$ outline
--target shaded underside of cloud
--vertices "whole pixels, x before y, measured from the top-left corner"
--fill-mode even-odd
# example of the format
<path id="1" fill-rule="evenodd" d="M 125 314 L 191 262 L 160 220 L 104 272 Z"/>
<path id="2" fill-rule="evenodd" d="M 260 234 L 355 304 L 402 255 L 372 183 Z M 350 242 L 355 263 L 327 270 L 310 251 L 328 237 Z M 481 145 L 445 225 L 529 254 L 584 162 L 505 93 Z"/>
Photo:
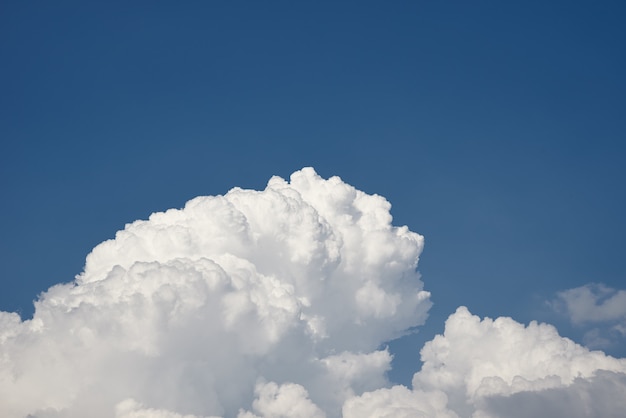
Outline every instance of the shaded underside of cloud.
<path id="1" fill-rule="evenodd" d="M 87 258 L 84 271 L 71 282 L 54 286 L 40 296 L 32 319 L 24 321 L 15 313 L 0 312 L 0 416 L 56 418 L 66 417 L 171 418 L 218 417 L 248 418 L 395 417 L 496 417 L 529 400 L 559 413 L 575 405 L 589 416 L 608 416 L 623 407 L 623 401 L 609 401 L 607 393 L 624 394 L 626 362 L 580 346 L 558 334 L 552 325 L 532 323 L 526 327 L 509 318 L 480 319 L 461 307 L 447 319 L 445 332 L 426 344 L 421 352 L 423 368 L 414 375 L 413 387 L 391 386 L 386 377 L 393 357 L 383 345 L 425 322 L 431 302 L 416 269 L 423 246 L 423 238 L 406 227 L 393 227 L 389 203 L 382 197 L 361 192 L 338 178 L 323 179 L 309 167 L 292 174 L 289 181 L 274 176 L 264 191 L 233 189 L 224 196 L 199 197 L 188 202 L 183 209 L 173 209 L 127 225 L 115 238 L 96 246 Z M 607 404 L 583 408 L 597 399 Z M 584 399 L 563 405 L 565 399 Z"/>
<path id="2" fill-rule="evenodd" d="M 571 385 L 564 387 L 559 387 L 538 391 L 519 392 L 509 396 L 494 396 L 486 399 L 483 405 L 485 416 L 519 418 L 529 418 L 533 417 L 554 418 L 564 417 L 573 418 L 593 417 L 622 418 L 626 412 L 626 374 L 600 370 L 592 377 L 587 379 L 583 378 L 576 378 Z"/>

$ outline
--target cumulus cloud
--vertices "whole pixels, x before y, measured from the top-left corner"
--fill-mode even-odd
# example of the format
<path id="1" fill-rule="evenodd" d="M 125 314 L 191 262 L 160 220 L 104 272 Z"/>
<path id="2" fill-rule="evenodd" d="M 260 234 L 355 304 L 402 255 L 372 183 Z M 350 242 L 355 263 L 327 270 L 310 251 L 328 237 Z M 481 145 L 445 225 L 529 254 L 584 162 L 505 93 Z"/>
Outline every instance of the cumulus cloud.
<path id="1" fill-rule="evenodd" d="M 344 417 L 465 417 L 484 418 L 507 417 L 563 417 L 576 416 L 593 417 L 622 416 L 626 408 L 626 359 L 616 359 L 598 351 L 591 351 L 558 334 L 554 326 L 532 322 L 527 327 L 507 317 L 481 319 L 469 312 L 467 308 L 461 307 L 447 319 L 444 333 L 427 342 L 421 351 L 422 369 L 413 376 L 413 390 L 401 386 L 365 393 L 347 401 L 344 406 Z M 604 401 L 602 405 L 595 404 Z"/>
<path id="2" fill-rule="evenodd" d="M 459 418 L 456 413 L 447 408 L 448 399 L 445 393 L 438 391 L 424 391 L 417 389 L 411 390 L 401 384 L 388 389 L 384 388 L 354 397 L 346 401 L 343 408 L 343 418 L 427 418 L 431 417 L 444 418 Z"/>
<path id="3" fill-rule="evenodd" d="M 279 385 L 274 382 L 265 383 L 261 382 L 255 387 L 255 393 L 257 396 L 253 403 L 254 413 L 247 411 L 241 411 L 236 418 L 325 418 L 326 416 L 322 410 L 310 401 L 308 397 L 308 392 L 301 385 L 290 383 Z"/>
<path id="4" fill-rule="evenodd" d="M 608 348 L 616 341 L 622 340 L 626 335 L 626 291 L 616 289 L 597 283 L 591 283 L 583 286 L 558 292 L 556 298 L 548 304 L 558 312 L 567 316 L 573 325 L 586 331 L 583 338 L 586 345 L 593 348 Z"/>
<path id="5" fill-rule="evenodd" d="M 581 324 L 593 322 L 599 322 L 621 320 L 626 319 L 626 291 L 614 289 L 601 284 L 592 283 L 583 286 L 558 292 L 556 301 L 552 302 L 556 305 L 557 309 L 564 310 L 574 324 Z"/>
<path id="6" fill-rule="evenodd" d="M 112 417 L 261 416 L 338 416 L 345 399 L 386 385 L 391 356 L 380 345 L 423 323 L 431 304 L 416 269 L 424 238 L 404 227 L 391 226 L 390 204 L 381 196 L 365 194 L 335 177 L 325 180 L 309 168 L 293 173 L 289 182 L 274 176 L 264 191 L 234 189 L 223 196 L 199 197 L 188 202 L 183 209 L 152 214 L 147 221 L 136 221 L 91 251 L 83 271 L 73 282 L 54 286 L 40 296 L 32 319 L 23 321 L 16 314 L 0 312 L 0 414 L 4 417 Z"/>
<path id="7" fill-rule="evenodd" d="M 532 391 L 520 392 L 507 396 L 493 396 L 484 400 L 482 416 L 487 417 L 530 418 L 538 417 L 553 418 L 565 417 L 570 418 L 586 418 L 590 417 L 607 418 L 622 418 L 626 412 L 626 374 L 600 370 L 590 378 L 575 378 L 570 386 L 556 387 L 541 391 Z"/>
<path id="8" fill-rule="evenodd" d="M 626 373 L 626 359 L 616 359 L 598 351 L 591 351 L 558 334 L 557 330 L 551 325 L 532 322 L 526 326 L 506 317 L 480 319 L 461 306 L 447 321 L 444 334 L 436 337 L 425 345 L 421 352 L 423 363 L 422 370 L 414 376 L 413 385 L 417 387 L 440 390 L 447 393 L 452 407 L 463 416 L 474 410 L 480 411 L 484 401 L 496 396 L 506 397 L 523 392 L 541 392 L 549 389 L 570 387 L 577 378 L 590 381 L 600 369 L 622 373 Z"/>
<path id="9" fill-rule="evenodd" d="M 218 417 L 201 417 L 188 414 L 184 415 L 171 411 L 162 409 L 148 408 L 133 399 L 127 399 L 116 405 L 115 412 L 115 417 L 118 418 L 220 418 Z"/>
<path id="10" fill-rule="evenodd" d="M 557 416 L 623 416 L 626 382 L 626 361 L 587 349 L 559 335 L 553 326 L 533 322 L 526 327 L 509 318 L 480 319 L 462 307 L 448 318 L 444 332 L 421 349 L 422 369 L 414 375 L 412 387 L 391 386 L 386 377 L 392 358 L 384 343 L 424 323 L 431 303 L 416 270 L 424 239 L 407 228 L 392 226 L 389 203 L 382 197 L 361 192 L 336 177 L 324 180 L 308 167 L 292 174 L 289 181 L 274 176 L 263 191 L 233 189 L 223 196 L 199 197 L 188 202 L 183 209 L 172 209 L 131 224 L 88 254 L 84 270 L 71 282 L 51 287 L 38 298 L 33 319 L 23 320 L 15 313 L 0 312 L 0 416 L 10 418 L 114 417 L 119 418 L 291 418 L 514 417 Z M 600 317 L 615 315 L 617 303 L 608 302 Z"/>

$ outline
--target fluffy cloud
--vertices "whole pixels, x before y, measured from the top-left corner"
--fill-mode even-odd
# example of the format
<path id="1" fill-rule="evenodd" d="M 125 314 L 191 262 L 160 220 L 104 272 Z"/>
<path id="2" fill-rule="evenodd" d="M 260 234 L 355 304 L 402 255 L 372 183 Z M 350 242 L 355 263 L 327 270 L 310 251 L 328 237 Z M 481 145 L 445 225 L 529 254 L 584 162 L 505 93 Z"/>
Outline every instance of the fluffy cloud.
<path id="1" fill-rule="evenodd" d="M 505 397 L 522 392 L 539 392 L 549 389 L 570 387 L 577 378 L 587 380 L 593 378 L 598 371 L 607 370 L 626 373 L 626 359 L 616 359 L 598 351 L 590 351 L 568 339 L 561 337 L 553 326 L 531 322 L 527 327 L 505 316 L 495 319 L 486 318 L 482 320 L 461 306 L 447 321 L 444 334 L 436 337 L 425 345 L 421 352 L 424 363 L 421 371 L 414 376 L 413 383 L 415 387 L 441 390 L 448 394 L 451 407 L 463 415 L 474 409 L 480 410 L 484 401 L 496 396 Z"/>
<path id="2" fill-rule="evenodd" d="M 591 351 L 558 334 L 554 326 L 532 322 L 527 327 L 507 317 L 481 319 L 462 307 L 446 320 L 445 332 L 426 344 L 421 352 L 423 367 L 413 378 L 413 390 L 400 386 L 363 394 L 347 401 L 344 406 L 344 417 L 393 417 L 397 416 L 494 418 L 499 417 L 595 417 L 622 416 L 626 408 L 626 359 L 616 359 L 597 351 Z"/>
<path id="3" fill-rule="evenodd" d="M 599 322 L 621 320 L 626 319 L 626 291 L 613 289 L 601 284 L 592 284 L 562 291 L 557 294 L 557 299 L 553 303 L 557 309 L 564 310 L 574 324 L 581 324 L 593 322 Z"/>
<path id="4" fill-rule="evenodd" d="M 572 384 L 568 386 L 557 387 L 541 391 L 532 391 L 520 392 L 507 396 L 493 396 L 484 400 L 481 416 L 490 417 L 524 418 L 547 417 L 587 418 L 591 417 L 604 418 L 622 418 L 626 412 L 626 374 L 600 370 L 589 378 L 575 378 Z"/>
<path id="5" fill-rule="evenodd" d="M 558 292 L 556 299 L 550 302 L 550 306 L 558 312 L 567 316 L 574 326 L 585 330 L 584 341 L 587 346 L 597 348 L 604 348 L 609 347 L 617 341 L 623 340 L 626 335 L 626 291 L 614 289 L 601 284 L 593 283 L 583 286 Z"/>
<path id="6" fill-rule="evenodd" d="M 461 307 L 447 319 L 445 332 L 426 344 L 421 352 L 423 367 L 413 378 L 413 387 L 391 386 L 385 377 L 393 356 L 381 346 L 424 322 L 431 303 L 416 268 L 423 245 L 422 237 L 404 227 L 392 227 L 389 203 L 381 196 L 364 194 L 337 178 L 322 179 L 310 168 L 293 173 L 289 182 L 274 176 L 263 191 L 234 189 L 223 196 L 199 197 L 188 202 L 183 209 L 153 214 L 148 220 L 134 222 L 89 253 L 84 270 L 73 282 L 53 286 L 39 297 L 33 318 L 24 321 L 15 313 L 0 312 L 0 416 L 10 418 L 114 417 L 119 418 L 326 418 L 456 417 L 625 416 L 626 360 L 591 351 L 559 335 L 551 325 L 532 323 L 526 327 L 509 318 L 480 319 Z M 573 300 L 590 300 L 602 309 L 593 318 L 619 317 L 621 292 L 612 293 L 599 301 L 580 289 Z"/>
<path id="7" fill-rule="evenodd" d="M 280 386 L 273 382 L 266 383 L 261 381 L 256 387 L 255 392 L 258 398 L 253 403 L 253 408 L 258 415 L 248 412 L 241 411 L 236 418 L 326 418 L 326 414 L 309 400 L 308 393 L 302 386 L 291 383 L 284 384 Z"/>
<path id="8" fill-rule="evenodd" d="M 365 393 L 360 396 L 354 397 L 346 401 L 343 408 L 343 418 L 427 418 L 431 417 L 444 418 L 458 418 L 457 414 L 447 408 L 447 395 L 440 391 L 424 391 L 417 389 L 411 390 L 404 386 L 400 385 L 387 389 L 385 388 Z"/>
<path id="9" fill-rule="evenodd" d="M 154 214 L 146 221 L 136 221 L 90 252 L 83 272 L 71 283 L 56 285 L 39 297 L 33 319 L 23 321 L 15 314 L 0 312 L 0 414 L 4 417 L 46 417 L 237 416 L 323 416 L 337 416 L 345 399 L 386 385 L 385 373 L 390 367 L 391 355 L 379 345 L 424 322 L 431 304 L 416 270 L 424 239 L 404 227 L 391 226 L 390 204 L 381 196 L 364 194 L 335 177 L 324 181 L 310 168 L 293 173 L 289 182 L 274 176 L 264 191 L 234 189 L 223 196 L 199 197 L 188 202 L 183 209 Z"/>
<path id="10" fill-rule="evenodd" d="M 115 418 L 220 418 L 218 417 L 201 417 L 188 414 L 184 415 L 174 412 L 162 409 L 147 408 L 143 405 L 132 399 L 127 399 L 118 404 L 115 409 Z"/>

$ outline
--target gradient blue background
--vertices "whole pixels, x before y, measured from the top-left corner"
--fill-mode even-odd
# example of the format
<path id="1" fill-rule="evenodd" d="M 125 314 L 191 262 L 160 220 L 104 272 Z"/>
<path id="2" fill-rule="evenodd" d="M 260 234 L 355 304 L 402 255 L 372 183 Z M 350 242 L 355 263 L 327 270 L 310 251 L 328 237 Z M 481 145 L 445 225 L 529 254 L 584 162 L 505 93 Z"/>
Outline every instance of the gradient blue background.
<path id="1" fill-rule="evenodd" d="M 183 203 L 194 196 L 223 194 L 234 186 L 261 189 L 272 175 L 287 176 L 303 166 L 313 166 L 324 178 L 336 174 L 359 189 L 385 196 L 393 205 L 394 224 L 405 224 L 427 238 L 419 269 L 435 303 L 429 321 L 419 334 L 394 342 L 394 380 L 407 383 L 419 364 L 418 349 L 443 327 L 443 320 L 461 304 L 480 316 L 511 316 L 523 323 L 533 319 L 555 323 L 562 334 L 580 341 L 581 333 L 545 306 L 557 291 L 597 281 L 616 288 L 626 288 L 626 193 L 626 4 L 622 1 L 502 1 L 477 1 L 155 2 L 3 1 L 0 5 L 0 175 L 2 198 L 0 209 L 0 309 L 32 316 L 32 300 L 49 286 L 74 279 L 90 249 L 132 221 Z M 626 356 L 626 348 L 616 343 L 606 352 Z"/>

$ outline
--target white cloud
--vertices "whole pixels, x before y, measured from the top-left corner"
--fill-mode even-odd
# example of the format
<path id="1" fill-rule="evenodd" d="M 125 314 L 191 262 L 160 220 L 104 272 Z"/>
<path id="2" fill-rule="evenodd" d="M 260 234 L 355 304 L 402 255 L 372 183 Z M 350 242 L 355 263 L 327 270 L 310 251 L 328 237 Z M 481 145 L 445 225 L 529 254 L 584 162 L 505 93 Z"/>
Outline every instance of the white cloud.
<path id="1" fill-rule="evenodd" d="M 162 409 L 147 408 L 140 403 L 132 399 L 127 399 L 117 404 L 115 410 L 115 417 L 118 418 L 220 418 L 218 417 L 203 417 L 188 414 L 184 415 L 174 412 Z"/>
<path id="2" fill-rule="evenodd" d="M 347 401 L 344 406 L 344 417 L 369 417 L 374 418 L 398 416 L 451 417 L 455 416 L 480 418 L 511 417 L 557 417 L 576 416 L 595 417 L 618 416 L 617 411 L 624 412 L 626 387 L 626 359 L 616 359 L 597 351 L 591 351 L 558 334 L 555 328 L 550 325 L 531 322 L 527 327 L 509 318 L 482 319 L 471 314 L 465 307 L 460 307 L 446 322 L 445 332 L 426 344 L 421 352 L 424 367 L 413 377 L 413 390 L 400 386 L 363 394 Z M 566 403 L 567 399 L 574 399 L 582 396 L 578 403 Z M 583 404 L 587 406 L 571 415 L 567 413 L 576 408 L 582 408 Z M 607 392 L 622 395 L 612 400 Z M 538 412 L 543 410 L 559 412 L 554 415 Z M 545 405 L 545 409 L 538 409 L 534 403 Z M 601 406 L 595 405 L 596 401 L 605 403 Z"/>
<path id="3" fill-rule="evenodd" d="M 447 397 L 442 391 L 431 391 L 411 390 L 402 385 L 398 385 L 388 389 L 384 388 L 355 397 L 346 401 L 343 408 L 343 418 L 428 418 L 432 417 L 443 418 L 458 418 L 457 414 L 447 408 Z"/>
<path id="4" fill-rule="evenodd" d="M 626 319 L 626 291 L 614 289 L 601 284 L 592 283 L 579 287 L 558 292 L 557 297 L 553 304 L 557 309 L 565 312 L 574 324 L 581 324 L 595 322 L 600 322 L 622 320 Z"/>
<path id="5" fill-rule="evenodd" d="M 455 388 L 462 388 L 464 397 L 471 399 L 496 393 L 507 394 L 539 387 L 540 388 L 572 383 L 575 377 L 589 377 L 598 369 L 626 371 L 626 360 L 617 360 L 598 351 L 590 351 L 568 339 L 561 337 L 553 326 L 534 322 L 526 326 L 506 317 L 481 319 L 468 311 L 466 307 L 461 307 L 447 320 L 444 334 L 436 337 L 425 345 L 421 352 L 424 364 L 413 383 L 422 386 L 450 391 Z"/>
<path id="6" fill-rule="evenodd" d="M 576 378 L 571 385 L 539 391 L 518 392 L 509 396 L 495 396 L 485 399 L 483 403 L 483 410 L 480 416 L 487 417 L 527 418 L 543 417 L 550 418 L 554 417 L 581 418 L 595 417 L 600 418 L 619 418 L 624 417 L 626 410 L 626 374 L 599 370 L 590 378 Z"/>
<path id="7" fill-rule="evenodd" d="M 591 348 L 607 348 L 617 345 L 626 335 L 626 291 L 608 287 L 602 284 L 592 283 L 583 286 L 558 292 L 556 299 L 548 303 L 556 311 L 567 316 L 573 325 L 585 331 L 583 338 L 585 345 Z"/>
<path id="8" fill-rule="evenodd" d="M 506 397 L 519 392 L 540 392 L 548 389 L 568 387 L 577 379 L 591 379 L 599 369 L 626 373 L 626 359 L 616 359 L 597 351 L 590 351 L 568 339 L 561 337 L 553 326 L 532 322 L 527 326 L 505 317 L 494 319 L 486 318 L 482 320 L 462 307 L 447 320 L 444 334 L 436 337 L 425 345 L 421 352 L 424 363 L 422 370 L 415 375 L 413 385 L 420 388 L 441 390 L 448 394 L 451 407 L 462 415 L 471 410 L 480 409 L 483 401 L 494 396 Z"/>
<path id="9" fill-rule="evenodd" d="M 325 418 L 326 416 L 322 410 L 316 405 L 312 403 L 308 396 L 308 392 L 302 386 L 292 383 L 283 384 L 279 386 L 274 382 L 259 382 L 254 390 L 257 397 L 253 403 L 253 408 L 256 414 L 246 411 L 240 411 L 237 418 Z"/>
<path id="10" fill-rule="evenodd" d="M 289 182 L 274 176 L 264 191 L 234 189 L 224 196 L 194 198 L 182 209 L 153 214 L 148 221 L 136 221 L 90 252 L 83 272 L 73 282 L 54 286 L 39 297 L 33 319 L 24 321 L 16 314 L 0 312 L 0 416 L 10 418 L 116 417 L 121 418 L 262 418 L 297 417 L 304 418 L 487 417 L 538 416 L 538 406 L 556 416 L 614 416 L 624 410 L 626 359 L 615 359 L 561 337 L 553 326 L 534 323 L 524 326 L 509 318 L 480 319 L 462 307 L 447 319 L 445 332 L 426 344 L 421 352 L 423 369 L 414 375 L 413 387 L 390 386 L 385 375 L 391 364 L 391 354 L 380 346 L 425 321 L 431 304 L 416 269 L 424 239 L 404 227 L 391 226 L 390 204 L 380 196 L 364 194 L 335 177 L 324 181 L 310 168 L 293 173 Z M 590 311 L 589 303 L 602 308 L 588 318 L 619 318 L 621 292 L 611 292 L 598 297 L 580 290 L 576 312 Z"/>
<path id="11" fill-rule="evenodd" d="M 84 272 L 71 283 L 56 285 L 40 296 L 33 319 L 22 322 L 16 314 L 0 313 L 0 415 L 4 417 L 44 416 L 57 417 L 221 416 L 234 417 L 240 410 L 268 417 L 299 411 L 300 416 L 338 416 L 345 398 L 387 385 L 385 374 L 392 358 L 386 350 L 376 351 L 381 344 L 404 333 L 409 328 L 423 323 L 431 304 L 416 270 L 424 239 L 406 228 L 391 226 L 390 205 L 383 197 L 362 193 L 335 177 L 325 181 L 309 168 L 293 174 L 289 183 L 274 176 L 264 191 L 234 189 L 224 196 L 195 198 L 182 209 L 153 214 L 149 220 L 131 223 L 114 238 L 97 246 L 88 256 Z"/>

